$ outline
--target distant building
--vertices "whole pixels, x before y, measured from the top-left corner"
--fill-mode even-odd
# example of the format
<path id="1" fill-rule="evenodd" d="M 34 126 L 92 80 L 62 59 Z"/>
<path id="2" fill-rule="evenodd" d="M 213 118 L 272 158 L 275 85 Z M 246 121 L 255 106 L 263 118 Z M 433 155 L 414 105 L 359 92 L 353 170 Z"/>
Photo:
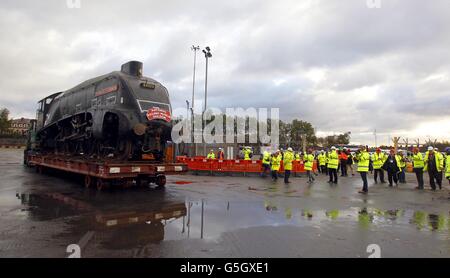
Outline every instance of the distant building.
<path id="1" fill-rule="evenodd" d="M 26 136 L 30 127 L 31 127 L 31 119 L 28 119 L 23 118 L 19 119 L 13 119 L 11 120 L 10 129 L 9 128 L 10 134 L 12 134 Z"/>

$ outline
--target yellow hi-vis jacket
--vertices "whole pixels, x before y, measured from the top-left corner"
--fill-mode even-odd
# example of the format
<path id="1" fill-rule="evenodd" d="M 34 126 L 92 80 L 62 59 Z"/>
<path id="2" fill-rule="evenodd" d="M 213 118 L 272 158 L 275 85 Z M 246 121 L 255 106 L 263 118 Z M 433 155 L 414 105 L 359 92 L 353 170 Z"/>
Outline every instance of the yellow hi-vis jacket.
<path id="1" fill-rule="evenodd" d="M 450 155 L 447 155 L 446 158 L 446 166 L 445 177 L 448 179 L 450 179 Z"/>
<path id="2" fill-rule="evenodd" d="M 438 153 L 439 152 L 434 152 L 434 156 L 436 161 L 436 167 L 438 172 L 441 172 L 443 169 L 443 158 L 442 154 Z M 425 166 L 424 167 L 424 171 L 428 171 L 428 165 L 429 155 L 429 151 L 427 151 L 425 155 L 424 162 Z"/>
<path id="3" fill-rule="evenodd" d="M 333 169 L 338 169 L 339 163 L 339 157 L 337 151 L 331 151 L 328 156 L 328 168 Z"/>
<path id="4" fill-rule="evenodd" d="M 370 159 L 370 155 L 367 151 L 363 151 L 356 156 L 356 157 L 358 161 L 358 166 L 357 171 L 360 172 L 368 172 L 369 170 Z"/>
<path id="5" fill-rule="evenodd" d="M 406 162 L 404 161 L 402 161 L 406 158 L 399 155 L 395 155 L 395 158 L 397 162 L 397 164 L 400 169 L 400 170 L 406 167 Z"/>
<path id="6" fill-rule="evenodd" d="M 412 157 L 413 163 L 413 167 L 416 169 L 420 169 L 424 168 L 424 159 L 423 155 L 419 152 L 417 154 L 413 154 Z"/>
<path id="7" fill-rule="evenodd" d="M 271 161 L 271 170 L 274 171 L 279 171 L 281 162 L 281 155 L 277 156 L 273 155 L 275 156 L 272 156 Z"/>
<path id="8" fill-rule="evenodd" d="M 210 153 L 207 155 L 207 159 L 215 159 L 215 154 L 214 153 Z"/>
<path id="9" fill-rule="evenodd" d="M 325 166 L 327 162 L 326 161 L 327 159 L 325 154 L 319 154 L 318 157 L 319 165 L 321 166 Z"/>
<path id="10" fill-rule="evenodd" d="M 387 158 L 387 156 L 383 153 L 381 152 L 380 154 L 376 153 L 373 154 L 371 158 L 371 159 L 373 163 L 373 168 L 376 169 L 381 169 L 385 162 Z"/>
<path id="11" fill-rule="evenodd" d="M 292 170 L 292 163 L 294 159 L 294 155 L 293 152 L 289 151 L 286 151 L 284 154 L 283 163 L 285 171 L 286 170 Z"/>
<path id="12" fill-rule="evenodd" d="M 244 160 L 251 160 L 250 155 L 252 152 L 250 149 L 244 149 Z"/>
<path id="13" fill-rule="evenodd" d="M 263 155 L 262 164 L 268 165 L 269 163 L 270 165 L 271 155 L 269 152 L 265 151 Z"/>
<path id="14" fill-rule="evenodd" d="M 304 157 L 304 169 L 307 171 L 311 171 L 313 169 L 314 157 L 312 154 L 306 154 Z"/>

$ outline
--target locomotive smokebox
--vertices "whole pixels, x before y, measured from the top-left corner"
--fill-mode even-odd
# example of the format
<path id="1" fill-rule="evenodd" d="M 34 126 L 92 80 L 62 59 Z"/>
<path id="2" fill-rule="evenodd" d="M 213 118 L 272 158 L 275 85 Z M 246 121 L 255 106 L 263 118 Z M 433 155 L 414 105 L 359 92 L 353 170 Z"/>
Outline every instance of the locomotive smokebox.
<path id="1" fill-rule="evenodd" d="M 143 67 L 143 63 L 138 61 L 131 61 L 127 63 L 122 65 L 121 70 L 121 72 L 134 76 L 142 77 Z"/>

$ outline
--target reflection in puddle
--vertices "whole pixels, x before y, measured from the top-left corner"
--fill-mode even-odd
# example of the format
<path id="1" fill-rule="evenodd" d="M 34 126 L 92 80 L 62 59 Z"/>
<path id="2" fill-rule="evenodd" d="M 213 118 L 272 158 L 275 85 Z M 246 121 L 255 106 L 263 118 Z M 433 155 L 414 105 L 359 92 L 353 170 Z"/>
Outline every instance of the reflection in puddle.
<path id="1" fill-rule="evenodd" d="M 157 243 L 164 240 L 165 232 L 165 226 L 178 219 L 183 218 L 184 224 L 186 213 L 186 206 L 184 202 L 154 203 L 150 200 L 136 204 L 137 199 L 127 200 L 123 203 L 113 202 L 115 198 L 95 199 L 80 199 L 70 194 L 50 193 L 48 194 L 17 194 L 16 196 L 23 206 L 22 210 L 28 211 L 26 215 L 31 221 L 46 221 L 60 219 L 66 220 L 72 229 L 67 233 L 81 235 L 89 231 L 95 231 L 93 242 L 107 249 L 120 249 L 133 248 L 152 243 Z"/>
<path id="2" fill-rule="evenodd" d="M 347 226 L 351 228 L 363 230 L 387 227 L 391 225 L 401 225 L 420 231 L 449 232 L 449 218 L 447 213 L 436 214 L 419 211 L 395 209 L 383 210 L 367 207 L 351 208 L 344 210 L 314 210 L 275 204 L 272 198 L 267 198 L 262 202 L 229 202 L 202 200 L 196 201 L 178 200 L 153 192 L 136 192 L 118 195 L 110 194 L 97 195 L 53 193 L 37 195 L 31 194 L 16 194 L 28 218 L 33 221 L 44 221 L 59 219 L 69 224 L 70 229 L 67 233 L 80 237 L 88 231 L 95 231 L 91 244 L 104 249 L 115 250 L 138 248 L 152 244 L 158 244 L 163 241 L 193 239 L 215 240 L 225 232 L 251 227 L 292 225 L 297 226 L 312 226 L 320 228 Z"/>
<path id="3" fill-rule="evenodd" d="M 443 231 L 449 228 L 450 224 L 448 221 L 447 217 L 443 214 L 435 215 L 437 214 L 427 214 L 426 212 L 420 211 L 416 211 L 414 214 L 412 220 L 411 218 L 411 223 L 415 224 L 418 229 L 420 230 Z"/>

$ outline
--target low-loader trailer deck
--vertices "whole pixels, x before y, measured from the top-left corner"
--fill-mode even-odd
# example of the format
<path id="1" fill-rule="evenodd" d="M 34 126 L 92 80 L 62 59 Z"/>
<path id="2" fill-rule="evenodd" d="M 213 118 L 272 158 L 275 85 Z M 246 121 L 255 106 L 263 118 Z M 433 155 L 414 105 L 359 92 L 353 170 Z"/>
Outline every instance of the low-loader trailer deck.
<path id="1" fill-rule="evenodd" d="M 41 173 L 49 168 L 65 172 L 75 173 L 84 176 L 84 185 L 88 188 L 95 185 L 99 191 L 106 186 L 118 185 L 139 186 L 146 185 L 150 183 L 154 183 L 159 187 L 164 187 L 166 183 L 166 175 L 180 174 L 187 172 L 187 165 L 180 163 L 156 163 L 148 161 L 122 161 L 106 160 L 102 161 L 94 160 L 90 160 L 74 157 L 69 157 L 50 155 L 44 155 L 36 153 L 25 154 L 25 164 L 32 167 L 35 167 L 37 172 Z"/>

